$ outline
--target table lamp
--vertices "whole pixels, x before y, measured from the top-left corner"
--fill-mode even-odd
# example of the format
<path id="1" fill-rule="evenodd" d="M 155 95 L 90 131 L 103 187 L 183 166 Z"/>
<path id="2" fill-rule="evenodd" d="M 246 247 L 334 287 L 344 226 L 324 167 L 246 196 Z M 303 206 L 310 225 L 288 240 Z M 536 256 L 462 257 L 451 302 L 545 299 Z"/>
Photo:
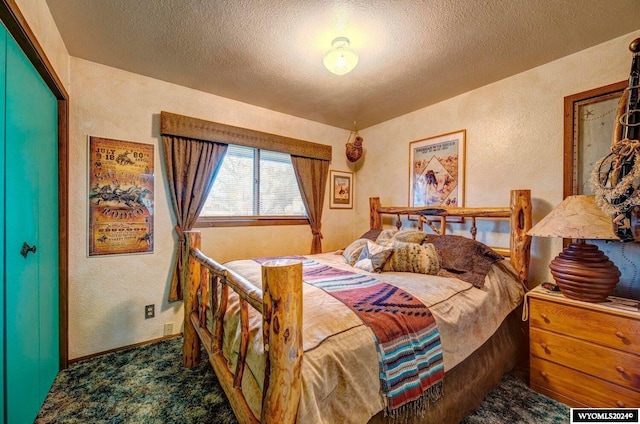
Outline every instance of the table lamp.
<path id="1" fill-rule="evenodd" d="M 568 238 L 573 240 L 549 265 L 551 272 L 562 294 L 568 298 L 589 302 L 603 302 L 619 282 L 620 271 L 596 245 L 587 243 L 584 239 L 595 240 L 620 240 L 613 232 L 611 219 L 596 205 L 595 196 L 581 195 L 567 196 L 556 208 L 526 233 L 531 236 Z"/>

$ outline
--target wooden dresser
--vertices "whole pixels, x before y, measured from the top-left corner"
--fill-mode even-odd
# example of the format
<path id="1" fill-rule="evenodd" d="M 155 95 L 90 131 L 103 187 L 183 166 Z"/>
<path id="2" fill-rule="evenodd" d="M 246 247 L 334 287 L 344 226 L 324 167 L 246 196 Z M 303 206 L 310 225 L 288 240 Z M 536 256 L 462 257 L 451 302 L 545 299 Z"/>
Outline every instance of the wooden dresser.
<path id="1" fill-rule="evenodd" d="M 627 407 L 640 408 L 640 314 L 637 301 L 610 297 L 606 303 L 587 303 L 566 298 L 559 292 L 551 292 L 539 286 L 528 293 L 530 339 L 530 386 L 534 390 L 573 407 L 607 407 L 612 408 Z"/>

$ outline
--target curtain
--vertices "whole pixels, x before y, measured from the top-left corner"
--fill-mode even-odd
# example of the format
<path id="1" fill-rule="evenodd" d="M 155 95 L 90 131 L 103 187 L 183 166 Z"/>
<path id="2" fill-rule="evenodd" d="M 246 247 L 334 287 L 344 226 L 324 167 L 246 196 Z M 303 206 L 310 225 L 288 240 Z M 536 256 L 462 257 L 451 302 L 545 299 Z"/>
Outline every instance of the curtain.
<path id="1" fill-rule="evenodd" d="M 197 219 L 219 169 L 227 149 L 227 144 L 214 143 L 174 136 L 163 135 L 163 145 L 167 176 L 173 207 L 177 220 L 176 230 L 179 238 L 168 300 L 173 301 L 181 300 L 183 296 L 183 289 L 186 281 L 183 272 L 188 256 L 187 248 L 183 232 L 191 230 Z"/>
<path id="2" fill-rule="evenodd" d="M 313 237 L 310 254 L 322 253 L 322 246 L 321 221 L 329 167 L 329 161 L 297 156 L 291 156 L 293 166 L 301 193 L 303 202 L 307 212 Z"/>

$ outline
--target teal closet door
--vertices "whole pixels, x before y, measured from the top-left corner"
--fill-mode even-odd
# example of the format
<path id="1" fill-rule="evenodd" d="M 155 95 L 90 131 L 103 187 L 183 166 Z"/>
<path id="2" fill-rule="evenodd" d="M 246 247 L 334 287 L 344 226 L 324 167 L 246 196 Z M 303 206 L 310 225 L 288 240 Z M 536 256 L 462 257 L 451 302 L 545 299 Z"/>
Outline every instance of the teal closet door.
<path id="1" fill-rule="evenodd" d="M 7 36 L 6 51 L 5 208 L 5 330 L 6 417 L 9 424 L 32 423 L 59 369 L 58 306 L 58 235 L 57 104 L 57 100 L 11 36 Z M 36 250 L 24 256 L 20 253 L 24 243 Z"/>
<path id="2" fill-rule="evenodd" d="M 4 327 L 5 329 L 4 313 L 0 313 L 0 421 L 4 420 L 5 414 L 4 402 L 5 396 L 5 359 L 4 350 L 5 342 Z M 6 43 L 7 33 L 4 27 L 0 25 L 0 99 L 5 99 L 5 80 L 6 74 L 5 70 L 6 56 Z M 5 273 L 4 264 L 5 252 L 4 239 L 5 229 L 4 224 L 0 228 L 0 275 L 2 275 L 2 289 L 0 289 L 0 303 L 2 310 L 4 310 L 5 300 L 4 302 Z M 0 144 L 0 187 L 5 188 L 4 168 L 5 160 L 5 145 L 4 142 Z M 5 101 L 0 102 L 0 129 L 5 129 Z M 5 200 L 4 196 L 0 196 L 0 222 L 5 223 Z"/>

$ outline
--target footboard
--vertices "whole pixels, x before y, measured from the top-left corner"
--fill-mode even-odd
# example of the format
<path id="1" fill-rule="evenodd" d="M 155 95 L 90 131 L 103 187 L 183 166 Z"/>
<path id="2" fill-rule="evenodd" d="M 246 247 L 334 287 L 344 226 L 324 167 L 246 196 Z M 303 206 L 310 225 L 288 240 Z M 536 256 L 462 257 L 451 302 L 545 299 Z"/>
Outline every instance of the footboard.
<path id="1" fill-rule="evenodd" d="M 243 423 L 283 424 L 295 422 L 301 395 L 301 380 L 300 373 L 303 350 L 302 345 L 302 263 L 293 261 L 266 262 L 262 267 L 262 290 L 254 286 L 244 278 L 200 252 L 200 232 L 185 232 L 189 254 L 187 269 L 189 286 L 185 287 L 184 306 L 185 315 L 184 326 L 183 365 L 190 368 L 199 362 L 201 344 L 206 348 L 211 364 L 239 422 Z M 248 405 L 241 386 L 249 343 L 248 314 L 250 306 L 262 315 L 265 369 L 265 378 L 263 383 L 262 410 L 260 420 L 254 415 Z M 234 372 L 230 371 L 223 353 L 224 323 L 230 289 L 237 293 L 240 299 L 241 342 L 237 364 Z M 206 324 L 206 307 L 211 309 L 213 316 L 213 328 L 210 332 Z"/>

